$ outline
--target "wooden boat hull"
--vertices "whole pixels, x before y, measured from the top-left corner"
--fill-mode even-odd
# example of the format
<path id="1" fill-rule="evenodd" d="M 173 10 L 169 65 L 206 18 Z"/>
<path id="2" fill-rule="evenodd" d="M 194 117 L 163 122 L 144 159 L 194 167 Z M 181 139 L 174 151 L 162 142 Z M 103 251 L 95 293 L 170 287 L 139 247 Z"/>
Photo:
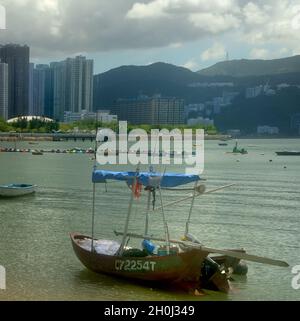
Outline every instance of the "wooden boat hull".
<path id="1" fill-rule="evenodd" d="M 132 257 L 128 257 L 113 255 L 105 255 L 90 251 L 83 248 L 79 245 L 78 241 L 90 237 L 77 233 L 71 233 L 71 237 L 73 248 L 79 260 L 89 269 L 95 272 L 115 275 L 126 278 L 147 281 L 178 285 L 182 285 L 191 289 L 197 289 L 199 286 L 199 281 L 201 273 L 201 266 L 208 253 L 198 249 L 193 249 L 189 251 L 172 255 L 160 256 Z"/>
<path id="2" fill-rule="evenodd" d="M 9 185 L 1 185 L 0 188 L 0 196 L 5 197 L 14 197 L 26 195 L 31 194 L 35 192 L 35 185 L 23 184 L 11 184 Z"/>

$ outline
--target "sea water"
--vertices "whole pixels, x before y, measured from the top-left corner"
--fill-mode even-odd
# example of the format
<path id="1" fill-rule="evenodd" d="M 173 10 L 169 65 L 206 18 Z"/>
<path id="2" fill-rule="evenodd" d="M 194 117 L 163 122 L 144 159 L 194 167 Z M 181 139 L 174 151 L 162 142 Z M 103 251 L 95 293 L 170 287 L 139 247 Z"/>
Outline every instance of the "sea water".
<path id="1" fill-rule="evenodd" d="M 249 272 L 246 277 L 234 276 L 233 291 L 230 295 L 205 290 L 206 296 L 193 297 L 187 294 L 135 284 L 130 281 L 94 273 L 88 270 L 79 262 L 72 249 L 69 233 L 75 231 L 91 235 L 92 192 L 91 175 L 93 163 L 91 154 L 68 154 L 46 153 L 41 156 L 35 156 L 30 153 L 0 153 L 0 184 L 11 183 L 31 183 L 39 185 L 35 195 L 11 199 L 0 199 L 0 265 L 6 269 L 6 290 L 0 290 L 0 300 L 226 300 L 300 300 L 300 291 L 292 287 L 293 274 L 292 267 L 300 264 L 300 157 L 276 156 L 275 151 L 300 149 L 300 139 L 253 139 L 239 141 L 239 146 L 249 150 L 247 155 L 231 155 L 235 141 L 229 141 L 227 146 L 219 146 L 217 141 L 205 141 L 205 165 L 202 177 L 206 179 L 206 190 L 233 183 L 232 187 L 210 194 L 198 197 L 195 201 L 189 232 L 207 246 L 221 248 L 244 248 L 249 253 L 287 261 L 291 267 L 283 268 L 248 261 Z M 111 182 L 106 187 L 99 183 L 96 188 L 96 209 L 95 226 L 96 236 L 108 239 L 115 239 L 114 230 L 123 231 L 130 191 L 124 182 Z M 177 239 L 183 236 L 190 201 L 166 208 L 165 213 L 172 238 Z M 141 234 L 145 228 L 144 223 L 147 198 L 145 191 L 133 207 L 130 231 Z M 39 142 L 34 149 L 64 149 L 76 147 L 83 148 L 93 147 L 91 142 Z M 161 211 L 150 213 L 149 230 L 158 237 L 164 236 Z M 189 192 L 179 191 L 163 191 L 164 202 L 170 202 L 185 196 Z M 124 165 L 102 167 L 106 169 L 125 170 L 132 169 Z M 180 172 L 184 171 L 183 165 L 177 165 L 166 169 Z M 17 148 L 32 148 L 27 142 L 17 142 Z M 142 240 L 131 239 L 132 246 L 140 246 Z M 14 147 L 8 142 L 0 142 L 0 147 Z M 162 172 L 165 167 L 158 167 Z"/>

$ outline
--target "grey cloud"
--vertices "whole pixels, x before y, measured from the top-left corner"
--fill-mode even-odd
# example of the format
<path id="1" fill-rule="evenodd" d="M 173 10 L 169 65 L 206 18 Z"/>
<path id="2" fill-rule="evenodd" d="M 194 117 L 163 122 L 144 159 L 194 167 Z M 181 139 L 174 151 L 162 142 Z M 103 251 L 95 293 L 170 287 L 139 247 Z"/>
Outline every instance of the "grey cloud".
<path id="1" fill-rule="evenodd" d="M 246 23 L 246 14 L 243 10 L 250 1 L 240 0 L 225 0 L 225 4 L 220 0 L 151 0 L 145 1 L 139 0 L 5 0 L 1 2 L 7 9 L 7 30 L 0 30 L 0 43 L 11 42 L 26 43 L 31 46 L 33 55 L 37 57 L 43 57 L 69 55 L 81 52 L 97 52 L 113 50 L 161 47 L 176 43 L 182 43 L 195 40 L 215 34 L 221 34 L 225 32 L 240 32 L 240 39 L 247 40 L 257 29 Z M 260 0 L 252 2 L 259 8 L 264 8 L 265 4 L 275 6 L 281 1 Z M 292 12 L 282 17 L 277 17 L 276 10 L 273 10 L 275 19 L 291 19 Z M 209 17 L 213 17 L 214 21 L 207 21 L 201 24 L 201 17 Z M 147 17 L 141 15 L 150 8 L 154 11 Z M 164 14 L 155 16 L 157 7 Z M 263 39 L 270 36 L 261 29 Z M 288 1 L 291 6 L 298 1 Z M 255 20 L 255 10 L 250 19 Z M 267 25 L 264 29 L 269 32 L 270 28 Z M 274 23 L 272 16 L 269 21 Z"/>

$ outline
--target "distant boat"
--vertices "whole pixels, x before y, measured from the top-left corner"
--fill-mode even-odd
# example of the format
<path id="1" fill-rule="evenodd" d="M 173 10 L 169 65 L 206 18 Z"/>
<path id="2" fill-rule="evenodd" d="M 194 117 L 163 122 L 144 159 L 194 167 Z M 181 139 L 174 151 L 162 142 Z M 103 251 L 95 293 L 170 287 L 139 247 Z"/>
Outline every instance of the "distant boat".
<path id="1" fill-rule="evenodd" d="M 247 150 L 246 150 L 243 148 L 239 149 L 238 146 L 237 140 L 235 146 L 233 149 L 232 153 L 237 154 L 235 153 L 246 154 L 248 153 Z"/>
<path id="2" fill-rule="evenodd" d="M 43 155 L 43 152 L 39 151 L 32 151 L 32 155 Z"/>
<path id="3" fill-rule="evenodd" d="M 228 146 L 228 144 L 226 143 L 220 143 L 217 145 L 222 146 Z"/>
<path id="4" fill-rule="evenodd" d="M 36 185 L 26 184 L 10 184 L 6 185 L 0 185 L 0 196 L 5 197 L 12 197 L 21 196 L 33 193 L 35 192 Z"/>
<path id="5" fill-rule="evenodd" d="M 300 151 L 279 151 L 281 152 L 277 152 L 275 153 L 279 156 L 300 156 Z"/>

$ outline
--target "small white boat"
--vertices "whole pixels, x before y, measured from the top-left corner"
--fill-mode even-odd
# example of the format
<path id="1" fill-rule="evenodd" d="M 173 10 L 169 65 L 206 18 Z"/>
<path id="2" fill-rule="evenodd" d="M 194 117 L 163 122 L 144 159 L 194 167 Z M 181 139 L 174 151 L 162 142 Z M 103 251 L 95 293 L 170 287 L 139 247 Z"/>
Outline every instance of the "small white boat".
<path id="1" fill-rule="evenodd" d="M 43 152 L 34 150 L 33 152 L 32 150 L 32 155 L 43 155 Z"/>
<path id="2" fill-rule="evenodd" d="M 21 196 L 33 193 L 35 192 L 36 185 L 26 184 L 10 184 L 6 185 L 0 185 L 0 196 L 5 197 L 12 197 Z"/>

